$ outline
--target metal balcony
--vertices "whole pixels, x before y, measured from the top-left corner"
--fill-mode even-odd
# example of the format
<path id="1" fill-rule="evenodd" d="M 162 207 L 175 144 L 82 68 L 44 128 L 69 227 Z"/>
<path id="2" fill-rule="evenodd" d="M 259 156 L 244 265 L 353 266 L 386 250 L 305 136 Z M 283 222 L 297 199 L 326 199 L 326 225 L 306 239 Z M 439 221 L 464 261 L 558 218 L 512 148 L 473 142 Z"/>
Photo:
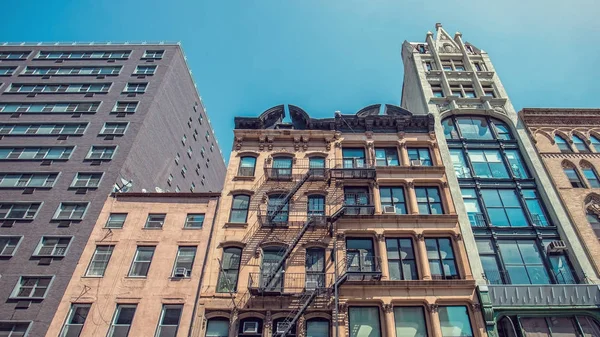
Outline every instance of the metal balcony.
<path id="1" fill-rule="evenodd" d="M 381 268 L 381 258 L 373 255 L 361 255 L 359 252 L 347 251 L 346 254 L 345 264 L 346 268 L 345 269 L 347 277 L 347 281 L 371 281 L 380 280 L 382 275 Z"/>
<path id="2" fill-rule="evenodd" d="M 252 295 L 294 295 L 308 291 L 319 291 L 327 289 L 333 285 L 333 273 L 293 273 L 279 272 L 275 277 L 267 272 L 259 272 L 257 273 L 250 273 L 249 278 L 248 289 Z"/>
<path id="3" fill-rule="evenodd" d="M 315 163 L 311 163 L 309 159 L 297 159 L 292 162 L 290 166 L 285 166 L 283 167 L 271 159 L 265 159 L 264 169 L 265 175 L 268 180 L 285 181 L 291 181 L 299 179 L 305 175 L 308 171 L 310 174 L 309 181 L 322 180 L 327 179 L 328 169 L 326 161 L 321 162 L 321 165 L 316 165 Z"/>
<path id="4" fill-rule="evenodd" d="M 361 179 L 372 180 L 376 178 L 376 169 L 374 164 L 372 161 L 368 161 L 363 158 L 346 158 L 339 160 L 330 160 L 330 177 L 337 179 Z"/>

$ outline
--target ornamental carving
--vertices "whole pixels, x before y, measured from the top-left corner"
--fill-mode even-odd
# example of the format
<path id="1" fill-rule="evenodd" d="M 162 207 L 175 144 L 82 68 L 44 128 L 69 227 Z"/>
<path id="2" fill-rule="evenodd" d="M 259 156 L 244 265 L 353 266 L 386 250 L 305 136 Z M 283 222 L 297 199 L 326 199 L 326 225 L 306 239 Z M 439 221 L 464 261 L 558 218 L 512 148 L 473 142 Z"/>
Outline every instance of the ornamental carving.
<path id="1" fill-rule="evenodd" d="M 383 234 L 376 234 L 376 239 L 381 242 L 385 241 L 385 235 Z"/>
<path id="2" fill-rule="evenodd" d="M 393 305 L 391 304 L 386 304 L 388 303 L 384 304 L 383 305 L 383 309 L 385 313 L 392 313 L 393 311 Z"/>
<path id="3" fill-rule="evenodd" d="M 243 141 L 243 137 L 241 136 L 236 136 L 235 139 L 235 149 L 238 151 L 242 149 Z"/>
<path id="4" fill-rule="evenodd" d="M 429 304 L 427 307 L 428 312 L 432 313 L 437 312 L 438 312 L 439 306 L 440 305 L 433 303 L 435 304 Z"/>

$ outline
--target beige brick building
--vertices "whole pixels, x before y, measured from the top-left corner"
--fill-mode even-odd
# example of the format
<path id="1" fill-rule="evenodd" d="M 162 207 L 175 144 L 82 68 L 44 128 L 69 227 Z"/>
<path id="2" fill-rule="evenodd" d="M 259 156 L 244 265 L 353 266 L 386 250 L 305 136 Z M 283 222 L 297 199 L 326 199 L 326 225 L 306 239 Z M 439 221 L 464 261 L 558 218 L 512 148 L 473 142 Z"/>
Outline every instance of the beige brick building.
<path id="1" fill-rule="evenodd" d="M 600 166 L 600 109 L 581 109 L 527 108 L 519 112 L 520 119 L 524 124 L 530 137 L 536 148 L 545 168 L 557 190 L 561 200 L 573 222 L 577 233 L 584 246 L 586 252 L 593 264 L 597 273 L 600 273 L 600 211 L 600 184 L 598 173 Z"/>
<path id="2" fill-rule="evenodd" d="M 298 107 L 281 105 L 271 108 L 256 118 L 235 118 L 235 139 L 222 196 L 222 211 L 218 214 L 198 305 L 198 323 L 194 325 L 192 337 L 258 336 L 346 336 L 350 337 L 459 336 L 486 336 L 473 278 L 467 258 L 433 130 L 433 116 L 416 116 L 396 106 L 371 105 L 352 115 L 336 114 L 334 118 L 314 119 Z M 282 122 L 287 110 L 292 123 Z"/>
<path id="3" fill-rule="evenodd" d="M 163 337 L 188 336 L 205 260 L 205 253 L 210 240 L 214 215 L 218 207 L 219 193 L 117 193 L 108 198 L 81 257 L 48 331 L 46 336 L 82 336 L 152 336 Z"/>

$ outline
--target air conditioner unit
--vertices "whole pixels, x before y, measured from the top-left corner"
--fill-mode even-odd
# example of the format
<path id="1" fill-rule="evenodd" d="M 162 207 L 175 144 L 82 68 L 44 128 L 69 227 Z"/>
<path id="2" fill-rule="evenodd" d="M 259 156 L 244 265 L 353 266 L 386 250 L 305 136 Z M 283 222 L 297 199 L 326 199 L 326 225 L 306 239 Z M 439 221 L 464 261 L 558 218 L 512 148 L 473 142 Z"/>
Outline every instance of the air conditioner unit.
<path id="1" fill-rule="evenodd" d="M 420 160 L 411 160 L 411 166 L 422 166 L 422 161 Z"/>
<path id="2" fill-rule="evenodd" d="M 565 242 L 560 240 L 556 240 L 558 241 L 553 241 L 548 245 L 547 250 L 549 253 L 553 253 L 562 252 L 567 250 L 567 247 Z"/>
<path id="3" fill-rule="evenodd" d="M 309 281 L 306 281 L 306 285 L 305 286 L 306 290 L 314 290 L 318 288 L 318 282 L 313 280 Z"/>
<path id="4" fill-rule="evenodd" d="M 384 206 L 383 209 L 383 213 L 386 214 L 396 214 L 396 210 L 395 206 L 391 205 L 392 206 Z"/>
<path id="5" fill-rule="evenodd" d="M 186 269 L 188 268 L 178 267 L 180 268 L 176 268 L 174 273 L 174 277 L 187 277 L 188 270 Z"/>
<path id="6" fill-rule="evenodd" d="M 288 328 L 290 324 L 287 322 L 278 322 L 276 332 L 281 334 L 285 333 Z"/>
<path id="7" fill-rule="evenodd" d="M 243 332 L 246 333 L 257 333 L 258 331 L 258 322 L 244 322 L 243 327 Z"/>

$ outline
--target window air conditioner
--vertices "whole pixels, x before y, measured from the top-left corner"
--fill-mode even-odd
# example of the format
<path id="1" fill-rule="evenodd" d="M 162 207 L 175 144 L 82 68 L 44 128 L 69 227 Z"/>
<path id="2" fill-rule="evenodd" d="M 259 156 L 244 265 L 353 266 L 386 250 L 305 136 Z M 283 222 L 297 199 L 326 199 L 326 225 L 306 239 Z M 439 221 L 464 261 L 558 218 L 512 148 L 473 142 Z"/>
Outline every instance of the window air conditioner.
<path id="1" fill-rule="evenodd" d="M 286 332 L 287 328 L 289 327 L 289 323 L 287 322 L 278 322 L 276 332 L 281 334 Z"/>
<path id="2" fill-rule="evenodd" d="M 246 333 L 257 333 L 258 331 L 258 322 L 244 322 L 243 327 L 243 332 Z"/>
<path id="3" fill-rule="evenodd" d="M 411 166 L 422 166 L 422 161 L 420 160 L 411 160 Z"/>
<path id="4" fill-rule="evenodd" d="M 556 240 L 558 241 L 553 241 L 549 244 L 547 249 L 549 253 L 555 253 L 562 252 L 567 250 L 567 247 L 565 242 L 560 240 Z"/>
<path id="5" fill-rule="evenodd" d="M 179 267 L 180 268 L 176 268 L 174 273 L 174 277 L 186 277 L 188 272 L 187 268 Z"/>
<path id="6" fill-rule="evenodd" d="M 306 286 L 305 284 L 306 290 L 314 290 L 318 288 L 318 282 L 313 280 L 309 281 L 306 281 Z"/>
<path id="7" fill-rule="evenodd" d="M 384 206 L 383 209 L 383 213 L 386 214 L 396 214 L 396 210 L 395 206 L 391 205 L 392 206 Z"/>

